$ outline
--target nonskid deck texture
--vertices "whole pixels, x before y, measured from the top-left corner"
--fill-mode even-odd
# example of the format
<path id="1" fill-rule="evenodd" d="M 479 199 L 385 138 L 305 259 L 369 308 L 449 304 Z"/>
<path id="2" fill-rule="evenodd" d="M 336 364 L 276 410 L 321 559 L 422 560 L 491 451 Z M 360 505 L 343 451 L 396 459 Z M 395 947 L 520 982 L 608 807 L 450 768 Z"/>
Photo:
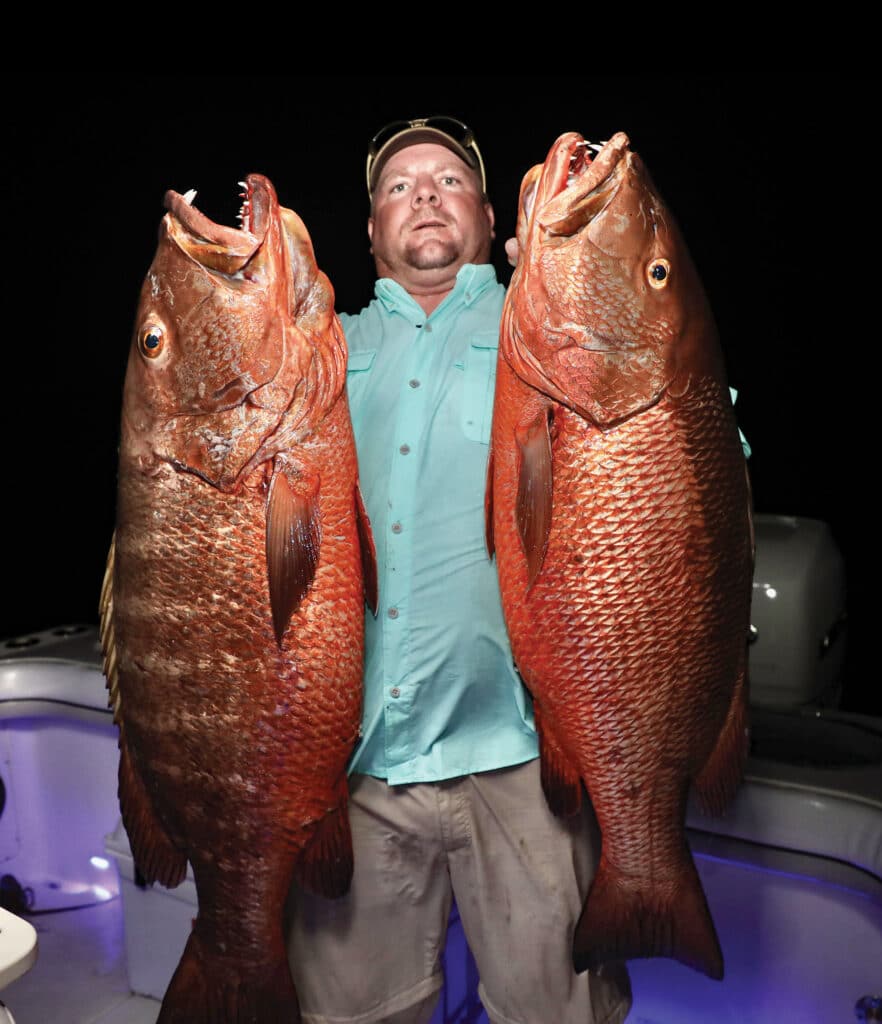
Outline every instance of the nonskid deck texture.
<path id="1" fill-rule="evenodd" d="M 160 1008 L 159 1001 L 133 995 L 128 986 L 121 898 L 116 898 L 103 903 L 78 909 L 43 913 L 28 918 L 38 932 L 38 959 L 32 969 L 3 990 L 0 996 L 19 1024 L 155 1024 Z"/>
<path id="2" fill-rule="evenodd" d="M 28 918 L 38 932 L 38 959 L 33 968 L 1 992 L 0 999 L 12 1013 L 17 1024 L 155 1024 L 161 1007 L 158 1000 L 133 994 L 129 988 L 125 947 L 122 898 L 118 897 L 103 903 L 79 909 L 38 914 Z M 442 993 L 430 1024 L 487 1024 L 487 1018 L 478 1001 L 475 988 L 477 977 L 472 963 L 465 967 L 466 951 L 458 922 L 452 922 L 446 957 L 457 960 L 456 976 Z"/>

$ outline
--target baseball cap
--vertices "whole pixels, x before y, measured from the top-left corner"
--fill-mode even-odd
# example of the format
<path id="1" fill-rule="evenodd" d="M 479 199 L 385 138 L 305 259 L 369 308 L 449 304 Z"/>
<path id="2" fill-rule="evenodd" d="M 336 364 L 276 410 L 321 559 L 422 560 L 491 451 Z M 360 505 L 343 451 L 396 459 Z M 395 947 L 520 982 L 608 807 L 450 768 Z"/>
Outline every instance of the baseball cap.
<path id="1" fill-rule="evenodd" d="M 486 175 L 483 161 L 472 130 L 459 119 L 440 115 L 427 118 L 394 121 L 386 125 L 375 134 L 369 144 L 366 167 L 366 180 L 369 194 L 371 198 L 381 172 L 389 158 L 405 147 L 422 143 L 435 143 L 446 147 L 458 156 L 480 176 L 482 192 L 486 194 Z"/>

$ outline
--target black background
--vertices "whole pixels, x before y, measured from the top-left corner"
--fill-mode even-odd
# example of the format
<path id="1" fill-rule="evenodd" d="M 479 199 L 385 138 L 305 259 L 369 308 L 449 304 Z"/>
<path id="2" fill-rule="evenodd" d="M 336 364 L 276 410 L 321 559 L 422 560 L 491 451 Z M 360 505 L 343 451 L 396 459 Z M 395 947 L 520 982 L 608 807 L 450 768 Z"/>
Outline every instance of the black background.
<path id="1" fill-rule="evenodd" d="M 874 575 L 876 535 L 870 531 L 878 465 L 864 424 L 873 408 L 878 325 L 870 322 L 876 192 L 874 84 L 870 78 L 769 76 L 540 76 L 396 77 L 81 76 L 16 80 L 17 102 L 9 104 L 12 184 L 7 199 L 7 331 L 3 376 L 3 508 L 7 572 L 1 634 L 8 636 L 72 621 L 93 622 L 114 515 L 116 459 L 121 392 L 138 292 L 152 257 L 165 189 L 198 189 L 197 205 L 213 220 L 233 224 L 239 204 L 237 181 L 253 170 L 270 176 L 283 204 L 298 211 L 311 232 L 319 264 L 335 285 L 338 309 L 355 312 L 372 297 L 373 269 L 365 229 L 368 208 L 363 171 L 367 140 L 387 120 L 441 113 L 454 114 L 473 126 L 485 159 L 498 224 L 493 259 L 503 282 L 511 275 L 501 245 L 513 233 L 520 179 L 563 131 L 576 130 L 596 141 L 627 131 L 684 231 L 719 323 L 731 384 L 739 390 L 737 417 L 755 452 L 750 462 L 756 509 L 827 520 L 847 562 L 850 619 L 846 708 L 882 714 L 879 684 L 867 664 L 874 650 L 869 604 L 861 594 Z"/>

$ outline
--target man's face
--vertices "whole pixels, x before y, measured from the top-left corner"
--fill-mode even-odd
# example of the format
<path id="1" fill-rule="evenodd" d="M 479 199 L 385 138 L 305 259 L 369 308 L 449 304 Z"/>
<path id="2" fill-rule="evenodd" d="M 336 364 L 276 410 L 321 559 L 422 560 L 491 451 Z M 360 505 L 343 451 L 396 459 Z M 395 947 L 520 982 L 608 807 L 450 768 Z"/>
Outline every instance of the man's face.
<path id="1" fill-rule="evenodd" d="M 393 155 L 383 168 L 375 189 L 372 214 L 367 225 L 379 276 L 391 277 L 407 288 L 412 284 L 418 287 L 452 276 L 466 263 L 482 264 L 489 261 L 494 219 L 492 207 L 484 201 L 476 173 L 453 152 L 438 144 L 421 143 L 406 148 Z"/>

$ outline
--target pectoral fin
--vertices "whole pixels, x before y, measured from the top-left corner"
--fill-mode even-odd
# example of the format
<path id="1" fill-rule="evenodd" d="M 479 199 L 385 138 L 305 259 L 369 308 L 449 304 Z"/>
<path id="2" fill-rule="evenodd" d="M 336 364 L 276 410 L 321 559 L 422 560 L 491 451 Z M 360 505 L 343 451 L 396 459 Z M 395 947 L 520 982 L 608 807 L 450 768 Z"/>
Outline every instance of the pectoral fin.
<path id="1" fill-rule="evenodd" d="M 266 553 L 269 590 L 275 636 L 280 647 L 291 618 L 310 588 L 316 573 L 321 542 L 318 477 L 282 457 L 277 457 L 269 492 L 266 520 Z"/>
<path id="2" fill-rule="evenodd" d="M 528 586 L 532 586 L 542 567 L 550 533 L 552 506 L 552 459 L 550 425 L 550 413 L 543 409 L 531 423 L 517 429 L 516 438 L 519 454 L 519 472 L 516 514 L 517 525 L 528 567 Z"/>

